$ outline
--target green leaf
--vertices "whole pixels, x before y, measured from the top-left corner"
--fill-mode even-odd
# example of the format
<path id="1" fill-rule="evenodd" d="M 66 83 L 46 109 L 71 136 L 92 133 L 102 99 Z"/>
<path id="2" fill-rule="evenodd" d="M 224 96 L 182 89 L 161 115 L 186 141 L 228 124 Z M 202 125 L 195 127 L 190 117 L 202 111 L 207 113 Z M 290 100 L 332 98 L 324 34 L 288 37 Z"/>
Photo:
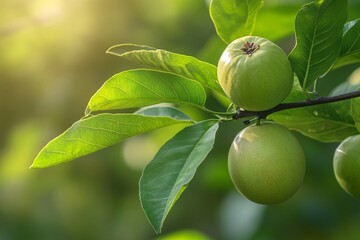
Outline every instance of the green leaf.
<path id="1" fill-rule="evenodd" d="M 135 114 L 139 114 L 149 116 L 164 116 L 172 118 L 179 120 L 191 120 L 191 118 L 183 112 L 180 110 L 174 107 L 166 106 L 160 106 L 154 105 L 156 106 L 151 106 L 142 108 L 135 112 Z"/>
<path id="2" fill-rule="evenodd" d="M 344 33 L 342 45 L 339 57 L 334 66 L 334 69 L 339 67 L 360 62 L 360 19 L 359 19 L 352 21 L 345 24 L 343 32 Z"/>
<path id="3" fill-rule="evenodd" d="M 355 121 L 355 125 L 358 131 L 360 132 L 360 97 L 355 98 L 351 99 L 351 115 L 354 121 Z M 352 88 L 352 90 L 355 89 L 359 91 L 360 91 L 360 68 L 359 68 L 353 72 L 349 78 L 348 82 L 351 84 Z"/>
<path id="4" fill-rule="evenodd" d="M 203 233 L 195 230 L 179 230 L 166 235 L 162 235 L 160 238 L 156 238 L 156 240 L 211 240 L 211 238 L 210 238 Z"/>
<path id="5" fill-rule="evenodd" d="M 215 65 L 217 65 L 220 58 L 227 46 L 216 34 L 213 34 L 207 41 L 202 48 L 202 49 L 199 50 L 197 54 L 200 58 L 205 60 L 206 61 Z"/>
<path id="6" fill-rule="evenodd" d="M 214 24 L 217 33 L 224 42 L 228 44 L 234 40 L 243 36 L 252 35 L 254 28 L 256 20 L 257 14 L 265 2 L 262 0 L 212 0 L 210 4 L 210 15 Z"/>
<path id="7" fill-rule="evenodd" d="M 196 80 L 204 86 L 213 90 L 225 96 L 217 80 L 217 70 L 216 66 L 206 62 L 201 61 L 191 56 L 183 55 L 143 45 L 127 44 L 114 45 L 106 51 L 108 53 L 130 60 L 143 65 L 147 67 L 176 74 L 186 78 Z"/>
<path id="8" fill-rule="evenodd" d="M 346 137 L 351 136 L 357 133 L 354 123 L 348 122 L 343 121 L 342 117 L 338 115 L 337 111 L 333 108 L 328 106 L 328 104 L 323 104 L 325 105 L 321 105 L 290 110 L 285 110 L 271 115 L 269 118 L 274 120 L 287 127 L 287 128 L 301 132 L 304 135 L 319 141 L 326 142 L 339 142 L 345 139 Z"/>
<path id="9" fill-rule="evenodd" d="M 356 134 L 357 132 L 354 122 L 350 116 L 342 113 L 348 104 L 342 101 L 343 102 L 317 105 L 299 108 L 285 110 L 271 114 L 268 118 L 273 120 L 285 126 L 290 129 L 298 131 L 304 135 L 319 141 L 326 142 L 339 142 L 349 136 Z M 294 81 L 295 83 L 292 92 L 286 102 L 302 101 L 305 100 L 304 94 L 298 81 Z M 333 92 L 339 94 L 344 93 L 340 88 Z"/>
<path id="10" fill-rule="evenodd" d="M 336 96 L 341 94 L 348 93 L 356 91 L 360 88 L 360 69 L 358 69 L 353 72 L 346 81 L 338 85 L 329 95 L 330 96 Z M 351 99 L 347 100 L 332 103 L 333 108 L 337 109 L 338 114 L 345 118 L 351 119 Z M 349 119 L 348 122 L 352 122 Z"/>
<path id="11" fill-rule="evenodd" d="M 51 141 L 42 149 L 35 159 L 31 167 L 32 168 L 43 168 L 63 163 L 100 150 L 120 142 L 127 138 L 156 129 L 175 124 L 191 124 L 191 122 L 187 120 L 178 120 L 167 117 L 158 117 L 130 114 L 108 114 L 107 113 L 93 116 L 80 120 L 74 124 L 62 134 Z"/>
<path id="12" fill-rule="evenodd" d="M 203 107 L 206 100 L 206 94 L 201 84 L 193 80 L 187 79 L 177 75 L 169 73 L 152 70 L 142 69 L 133 70 L 125 71 L 115 75 L 108 80 L 104 84 L 95 94 L 90 100 L 87 107 L 87 112 L 120 109 L 134 108 L 147 106 L 160 103 L 168 103 L 191 104 Z"/>
<path id="13" fill-rule="evenodd" d="M 295 3 L 295 1 L 288 1 L 286 2 L 272 2 L 266 2 L 266 3 L 259 13 L 256 20 L 256 24 L 254 30 L 253 35 L 262 37 L 268 39 L 272 41 L 278 41 L 293 35 L 294 27 L 294 20 L 297 12 L 299 8 L 299 3 Z"/>
<path id="14" fill-rule="evenodd" d="M 293 69 L 297 76 L 303 89 L 308 90 L 316 80 L 330 69 L 336 60 L 339 54 L 342 40 L 343 26 L 347 17 L 347 1 L 341 0 L 318 0 L 315 2 L 304 6 L 298 13 L 295 21 L 296 45 L 289 56 Z"/>
<path id="15" fill-rule="evenodd" d="M 201 164 L 212 148 L 215 140 L 215 135 L 218 128 L 218 120 L 207 120 L 185 128 L 168 141 L 159 151 L 151 162 L 145 167 L 139 184 L 140 188 L 140 200 L 146 215 L 153 227 L 156 233 L 160 233 L 161 229 L 166 217 L 173 206 L 194 176 L 197 168 Z"/>
<path id="16" fill-rule="evenodd" d="M 291 91 L 289 95 L 283 102 L 287 103 L 290 102 L 301 101 L 307 99 L 307 93 L 303 91 L 300 85 L 298 78 L 295 75 L 294 79 L 293 86 Z"/>
<path id="17" fill-rule="evenodd" d="M 351 114 L 355 122 L 355 125 L 359 133 L 360 131 L 360 97 L 358 97 L 351 100 Z M 360 88 L 357 89 L 360 91 Z"/>

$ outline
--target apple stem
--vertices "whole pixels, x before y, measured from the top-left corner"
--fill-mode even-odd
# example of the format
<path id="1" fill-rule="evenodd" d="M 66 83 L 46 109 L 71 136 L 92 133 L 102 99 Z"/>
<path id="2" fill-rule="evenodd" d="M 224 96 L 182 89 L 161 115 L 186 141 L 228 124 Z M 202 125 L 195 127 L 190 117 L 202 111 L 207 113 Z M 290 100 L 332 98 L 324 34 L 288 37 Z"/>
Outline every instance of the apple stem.
<path id="1" fill-rule="evenodd" d="M 322 104 L 334 102 L 360 97 L 360 91 L 356 91 L 348 93 L 347 93 L 335 96 L 325 97 L 319 97 L 315 99 L 306 100 L 302 101 L 295 102 L 285 103 L 280 104 L 268 110 L 262 111 L 251 111 L 239 109 L 237 111 L 231 118 L 236 120 L 239 119 L 246 117 L 257 116 L 259 120 L 260 119 L 266 119 L 267 116 L 273 113 L 284 110 L 289 109 L 304 107 Z"/>
<path id="2" fill-rule="evenodd" d="M 256 120 L 256 126 L 260 126 L 260 122 L 261 118 L 259 117 L 257 117 Z"/>

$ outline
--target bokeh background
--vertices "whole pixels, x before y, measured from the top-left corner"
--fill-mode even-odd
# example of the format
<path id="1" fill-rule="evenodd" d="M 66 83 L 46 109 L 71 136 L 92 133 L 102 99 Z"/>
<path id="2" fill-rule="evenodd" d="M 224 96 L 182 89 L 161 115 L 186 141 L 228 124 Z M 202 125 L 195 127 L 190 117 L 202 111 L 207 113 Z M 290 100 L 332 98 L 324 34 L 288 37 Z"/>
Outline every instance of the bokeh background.
<path id="1" fill-rule="evenodd" d="M 86 104 L 92 95 L 106 79 L 121 71 L 140 66 L 104 53 L 111 45 L 128 42 L 148 45 L 184 54 L 192 55 L 215 64 L 225 46 L 217 38 L 208 13 L 208 1 L 198 0 L 0 0 L 0 227 L 0 240 L 16 239 L 121 239 L 128 240 L 151 239 L 223 239 L 227 240 L 244 239 L 360 239 L 360 202 L 346 194 L 336 183 L 332 170 L 332 156 L 337 143 L 328 144 L 320 143 L 296 134 L 305 149 L 308 163 L 305 181 L 298 193 L 285 203 L 272 206 L 264 206 L 252 203 L 242 198 L 234 189 L 227 173 L 227 152 L 232 139 L 243 126 L 240 122 L 224 124 L 220 128 L 214 149 L 198 171 L 194 179 L 170 213 L 164 227 L 162 235 L 156 236 L 142 211 L 138 198 L 138 181 L 143 167 L 174 129 L 159 130 L 149 134 L 133 138 L 123 143 L 63 165 L 41 170 L 28 169 L 36 155 L 47 142 L 61 133 L 83 116 Z M 258 18 L 256 33 L 275 41 L 289 52 L 294 45 L 293 24 L 296 12 L 305 1 L 268 0 Z M 334 71 L 320 82 L 319 91 L 325 95 L 335 86 L 346 79 L 358 66 L 352 66 Z M 350 19 L 360 18 L 360 0 L 349 0 Z M 208 101 L 209 107 L 219 111 L 225 109 L 211 96 Z"/>

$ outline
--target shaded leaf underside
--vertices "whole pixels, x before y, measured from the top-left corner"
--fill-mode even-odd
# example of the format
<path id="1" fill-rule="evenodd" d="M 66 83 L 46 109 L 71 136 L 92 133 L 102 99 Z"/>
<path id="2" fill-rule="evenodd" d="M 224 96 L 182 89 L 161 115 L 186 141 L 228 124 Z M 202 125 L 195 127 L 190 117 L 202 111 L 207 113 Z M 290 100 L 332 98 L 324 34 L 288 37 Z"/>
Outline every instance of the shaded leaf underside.
<path id="1" fill-rule="evenodd" d="M 140 187 L 140 198 L 142 206 L 150 222 L 157 233 L 160 233 L 164 221 L 172 207 L 179 197 L 194 176 L 197 168 L 202 162 L 208 154 L 212 148 L 215 140 L 215 134 L 218 128 L 218 120 L 207 120 L 193 125 L 182 130 L 165 144 L 159 151 L 151 162 L 145 168 L 139 183 Z"/>
<path id="2" fill-rule="evenodd" d="M 285 110 L 271 114 L 268 118 L 280 123 L 290 129 L 298 131 L 304 135 L 319 141 L 326 142 L 339 142 L 349 136 L 356 134 L 357 132 L 353 119 L 351 118 L 349 109 L 350 105 L 350 100 L 338 102 L 305 107 Z M 296 80 L 292 91 L 286 101 L 291 102 L 302 101 L 306 99 L 302 90 L 297 80 Z M 352 88 L 340 86 L 332 93 L 336 95 L 352 91 Z"/>

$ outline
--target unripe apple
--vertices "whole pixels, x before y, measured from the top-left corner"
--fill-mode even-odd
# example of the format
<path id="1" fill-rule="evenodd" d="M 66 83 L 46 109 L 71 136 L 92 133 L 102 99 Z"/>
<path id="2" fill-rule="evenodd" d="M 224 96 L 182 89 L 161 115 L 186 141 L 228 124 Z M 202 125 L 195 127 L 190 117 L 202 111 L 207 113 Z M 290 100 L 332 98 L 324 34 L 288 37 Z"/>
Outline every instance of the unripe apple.
<path id="1" fill-rule="evenodd" d="M 355 135 L 349 137 L 342 142 L 337 148 L 334 155 L 333 164 L 334 172 L 337 180 L 341 187 L 348 193 L 354 197 L 360 198 L 360 135 Z"/>
<path id="2" fill-rule="evenodd" d="M 227 46 L 218 63 L 218 68 L 217 72 L 219 84 L 230 99 L 238 106 L 246 110 L 255 111 L 259 111 L 271 109 L 283 101 L 289 94 L 292 88 L 294 78 L 292 68 L 287 56 L 281 48 L 272 42 L 266 39 L 254 36 L 247 36 L 235 40 Z"/>
<path id="3" fill-rule="evenodd" d="M 230 149 L 228 159 L 228 165 L 230 176 L 237 190 L 246 198 L 254 202 L 262 204 L 273 204 L 283 202 L 292 196 L 298 189 L 302 183 L 305 174 L 306 164 L 304 153 L 301 146 L 295 136 L 286 128 L 276 123 L 270 122 L 265 122 L 260 125 L 252 125 L 242 130 L 235 138 Z"/>

